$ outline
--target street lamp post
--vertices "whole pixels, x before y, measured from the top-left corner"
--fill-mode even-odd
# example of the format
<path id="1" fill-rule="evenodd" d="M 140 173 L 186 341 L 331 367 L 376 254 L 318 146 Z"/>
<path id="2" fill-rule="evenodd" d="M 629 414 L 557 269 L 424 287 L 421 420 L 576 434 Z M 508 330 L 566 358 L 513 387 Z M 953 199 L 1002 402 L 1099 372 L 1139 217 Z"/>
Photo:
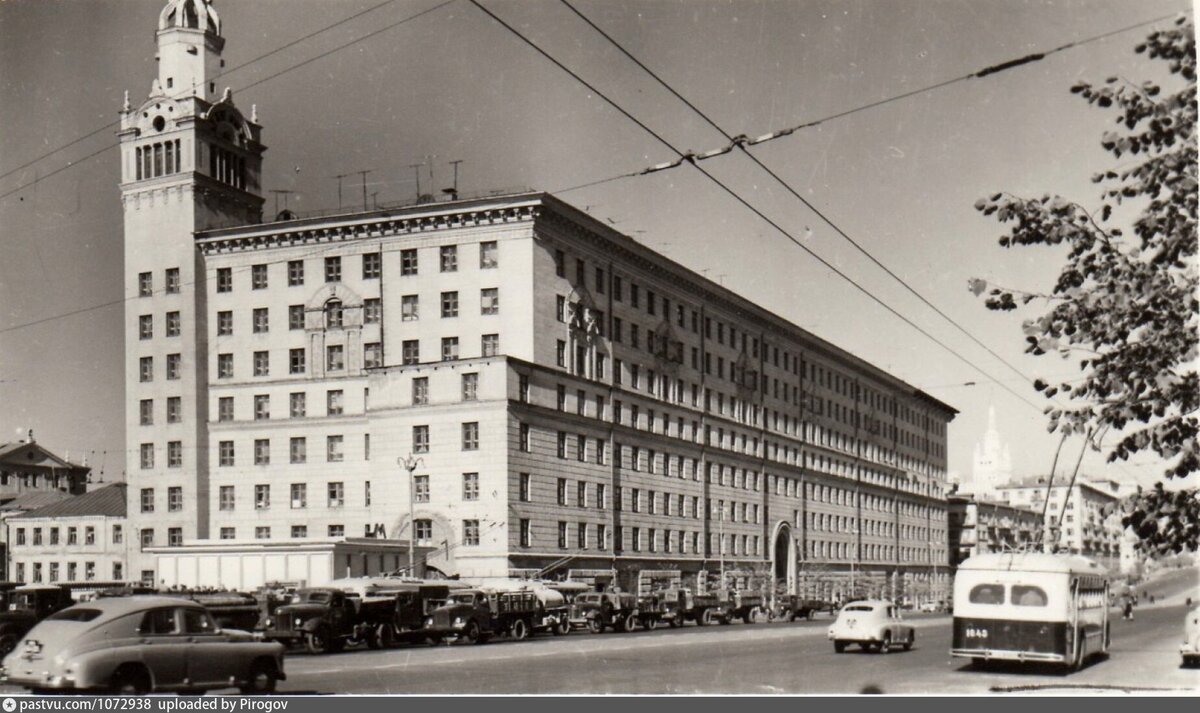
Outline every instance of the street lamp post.
<path id="1" fill-rule="evenodd" d="M 940 598 L 934 593 L 936 592 L 935 588 L 938 587 L 938 581 L 937 577 L 938 573 L 938 564 L 934 541 L 929 541 L 928 543 L 932 565 L 933 565 L 932 579 L 930 585 L 930 590 L 931 598 L 936 600 Z"/>
<path id="2" fill-rule="evenodd" d="M 855 596 L 856 589 L 855 585 L 856 565 L 858 556 L 859 530 L 857 526 L 854 526 L 851 531 L 854 538 L 851 549 L 850 588 L 848 595 L 847 601 L 855 600 Z"/>
<path id="3" fill-rule="evenodd" d="M 410 453 L 407 458 L 397 457 L 397 463 L 408 472 L 410 531 L 408 550 L 409 576 L 415 577 L 415 538 L 416 538 L 414 509 L 415 497 L 414 493 L 415 487 L 413 474 L 416 468 L 423 464 L 423 460 Z"/>

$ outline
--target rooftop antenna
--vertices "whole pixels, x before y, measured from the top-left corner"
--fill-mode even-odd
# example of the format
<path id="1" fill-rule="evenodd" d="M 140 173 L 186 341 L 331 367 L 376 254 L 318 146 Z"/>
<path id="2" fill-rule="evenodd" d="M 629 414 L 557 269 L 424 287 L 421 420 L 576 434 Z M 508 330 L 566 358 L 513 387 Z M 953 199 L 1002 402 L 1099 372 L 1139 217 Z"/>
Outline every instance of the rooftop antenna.
<path id="1" fill-rule="evenodd" d="M 361 176 L 363 197 L 363 207 L 364 211 L 368 209 L 368 201 L 366 177 L 368 173 L 374 172 L 372 168 L 367 170 L 361 170 L 356 172 Z"/>
<path id="2" fill-rule="evenodd" d="M 370 194 L 372 201 L 372 205 L 373 209 L 378 209 L 378 202 L 377 197 L 379 192 L 375 191 Z"/>
<path id="3" fill-rule="evenodd" d="M 453 188 L 443 189 L 443 193 L 448 194 L 452 200 L 457 200 L 459 194 L 458 189 L 458 180 L 459 166 L 464 160 L 453 160 L 448 163 L 453 166 Z"/>
<path id="4" fill-rule="evenodd" d="M 280 211 L 279 202 L 279 196 L 283 194 L 284 200 L 284 210 L 287 210 L 288 204 L 287 206 L 288 201 L 287 196 L 297 191 L 285 189 L 273 189 L 270 191 L 274 196 L 275 215 L 279 215 Z"/>
<path id="5" fill-rule="evenodd" d="M 416 191 L 417 201 L 420 202 L 421 195 L 420 184 L 420 169 L 425 163 L 416 163 L 407 166 L 414 169 L 414 173 L 416 180 Z"/>
<path id="6" fill-rule="evenodd" d="M 342 193 L 342 180 L 352 174 L 339 174 L 332 177 L 337 179 L 338 183 L 338 206 L 340 210 L 343 206 Z"/>

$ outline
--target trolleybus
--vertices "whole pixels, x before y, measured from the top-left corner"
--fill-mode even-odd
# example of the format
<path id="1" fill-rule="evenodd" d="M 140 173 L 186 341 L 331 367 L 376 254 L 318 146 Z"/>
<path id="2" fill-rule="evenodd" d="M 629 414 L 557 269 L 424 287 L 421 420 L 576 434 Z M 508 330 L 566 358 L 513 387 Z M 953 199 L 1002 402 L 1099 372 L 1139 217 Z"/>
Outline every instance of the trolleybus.
<path id="1" fill-rule="evenodd" d="M 1109 581 L 1105 569 L 1095 562 L 1082 556 L 1039 553 L 991 553 L 971 557 L 959 565 L 954 584 L 952 656 L 970 658 L 975 661 L 1004 660 L 1023 662 L 1057 662 L 1078 670 L 1090 656 L 1107 653 L 1110 641 L 1108 598 Z"/>

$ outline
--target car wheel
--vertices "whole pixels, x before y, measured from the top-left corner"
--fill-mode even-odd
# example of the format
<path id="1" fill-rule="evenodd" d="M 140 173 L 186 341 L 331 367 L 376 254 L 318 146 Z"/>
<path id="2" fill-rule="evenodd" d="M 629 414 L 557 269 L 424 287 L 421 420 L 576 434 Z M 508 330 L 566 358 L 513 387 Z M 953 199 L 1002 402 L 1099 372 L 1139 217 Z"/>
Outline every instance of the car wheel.
<path id="1" fill-rule="evenodd" d="M 903 651 L 910 651 L 914 645 L 915 639 L 915 631 L 910 631 L 908 637 L 903 644 Z"/>
<path id="2" fill-rule="evenodd" d="M 657 628 L 658 624 L 658 620 L 653 617 L 648 617 L 643 620 L 643 627 L 649 631 L 653 631 Z"/>
<path id="3" fill-rule="evenodd" d="M 324 654 L 329 653 L 332 649 L 328 629 L 322 626 L 306 634 L 305 641 L 307 651 L 311 654 Z"/>
<path id="4" fill-rule="evenodd" d="M 519 641 L 527 639 L 529 635 L 529 630 L 525 620 L 517 619 L 511 623 L 509 631 L 511 638 Z"/>
<path id="5" fill-rule="evenodd" d="M 9 634 L 0 635 L 0 660 L 15 649 L 18 641 L 18 637 Z"/>
<path id="6" fill-rule="evenodd" d="M 755 623 L 759 611 L 757 607 L 753 607 L 745 612 L 743 615 L 743 624 L 751 624 Z"/>
<path id="7" fill-rule="evenodd" d="M 566 635 L 570 633 L 571 629 L 571 625 L 568 619 L 564 616 L 556 622 L 556 623 L 552 628 L 553 635 Z"/>
<path id="8" fill-rule="evenodd" d="M 668 621 L 670 628 L 681 628 L 684 622 L 682 616 L 678 615 L 669 619 Z"/>
<path id="9" fill-rule="evenodd" d="M 622 621 L 620 626 L 621 632 L 631 632 L 635 630 L 637 619 L 633 614 L 628 614 Z"/>
<path id="10" fill-rule="evenodd" d="M 781 613 L 779 617 L 781 620 L 789 622 L 795 622 L 795 614 L 791 608 L 784 608 Z"/>
<path id="11" fill-rule="evenodd" d="M 110 686 L 111 692 L 115 695 L 144 695 L 149 693 L 152 687 L 149 675 L 144 669 L 136 666 L 123 666 L 114 673 Z"/>
<path id="12" fill-rule="evenodd" d="M 274 663 L 260 661 L 253 664 L 244 683 L 238 689 L 244 694 L 268 694 L 275 691 L 278 679 L 278 674 Z"/>
<path id="13" fill-rule="evenodd" d="M 709 626 L 713 624 L 714 618 L 711 610 L 705 609 L 697 620 L 698 626 Z"/>
<path id="14" fill-rule="evenodd" d="M 815 610 L 810 608 L 806 611 L 805 616 L 808 621 L 814 620 Z"/>
<path id="15" fill-rule="evenodd" d="M 391 625 L 385 623 L 378 626 L 375 633 L 375 637 L 378 647 L 383 648 L 391 648 L 395 642 L 394 632 Z"/>
<path id="16" fill-rule="evenodd" d="M 376 650 L 381 648 L 380 639 L 379 641 L 378 633 L 374 628 L 366 632 L 363 639 L 367 645 L 369 649 Z"/>
<path id="17" fill-rule="evenodd" d="M 844 653 L 846 648 L 846 643 L 842 641 L 833 641 L 835 653 L 840 654 Z"/>
<path id="18" fill-rule="evenodd" d="M 882 642 L 878 645 L 878 651 L 883 654 L 888 654 L 891 650 L 891 636 L 890 632 L 885 632 Z"/>
<path id="19" fill-rule="evenodd" d="M 731 622 L 731 616 L 728 614 L 723 614 L 718 620 L 721 625 L 729 625 Z"/>
<path id="20" fill-rule="evenodd" d="M 587 627 L 590 632 L 594 634 L 599 634 L 603 632 L 604 627 L 601 621 L 594 617 L 587 620 Z"/>

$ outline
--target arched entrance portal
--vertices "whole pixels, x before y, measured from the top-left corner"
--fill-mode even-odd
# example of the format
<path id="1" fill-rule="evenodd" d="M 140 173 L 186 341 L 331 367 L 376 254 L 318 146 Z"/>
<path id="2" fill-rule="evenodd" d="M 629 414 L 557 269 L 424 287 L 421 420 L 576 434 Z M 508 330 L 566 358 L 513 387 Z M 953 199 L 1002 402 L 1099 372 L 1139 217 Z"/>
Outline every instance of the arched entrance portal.
<path id="1" fill-rule="evenodd" d="M 772 569 L 776 591 L 782 590 L 790 594 L 796 592 L 796 543 L 792 535 L 791 528 L 788 523 L 781 521 L 776 527 L 771 549 L 772 563 Z"/>

